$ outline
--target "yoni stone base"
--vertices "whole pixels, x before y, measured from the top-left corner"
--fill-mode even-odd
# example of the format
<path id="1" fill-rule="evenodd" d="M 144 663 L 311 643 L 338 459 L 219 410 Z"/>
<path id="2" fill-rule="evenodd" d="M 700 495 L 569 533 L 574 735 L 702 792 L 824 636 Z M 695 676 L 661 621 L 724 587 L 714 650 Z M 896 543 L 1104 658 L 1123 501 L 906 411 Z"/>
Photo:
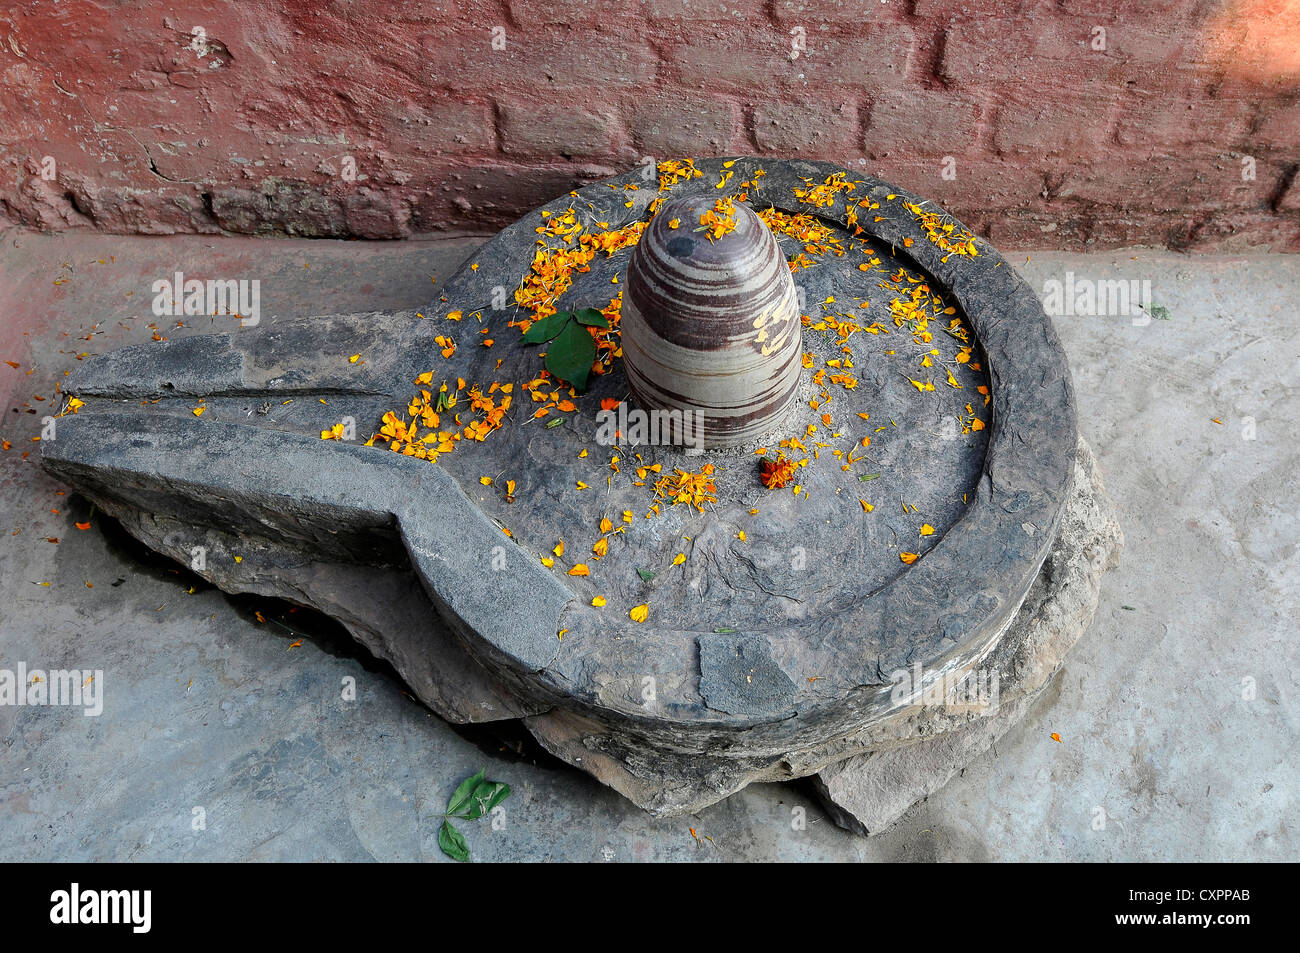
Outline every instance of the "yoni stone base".
<path id="1" fill-rule="evenodd" d="M 1123 537 L 1090 449 L 1080 438 L 1075 471 L 1075 494 L 1066 507 L 1057 541 L 1020 610 L 988 667 L 999 674 L 999 703 L 995 712 L 964 727 L 897 747 L 857 755 L 822 769 L 814 780 L 831 817 L 842 827 L 863 835 L 879 834 L 898 820 L 910 807 L 937 791 L 1020 721 L 1049 686 L 1068 652 L 1090 624 L 1098 602 L 1101 575 L 1117 563 Z"/>
<path id="2" fill-rule="evenodd" d="M 1064 511 L 1057 540 L 1019 612 L 981 668 L 998 676 L 998 708 L 987 716 L 943 706 L 918 705 L 869 730 L 797 751 L 731 751 L 724 755 L 679 754 L 592 722 L 579 713 L 526 700 L 485 671 L 439 622 L 410 567 L 366 567 L 323 560 L 271 542 L 207 529 L 199 539 L 210 553 L 201 574 L 225 590 L 285 598 L 331 614 L 376 655 L 391 662 L 415 695 L 448 721 L 462 723 L 522 718 L 525 726 L 551 753 L 597 778 L 655 816 L 671 816 L 699 811 L 753 782 L 783 781 L 813 775 L 836 823 L 860 833 L 878 834 L 982 753 L 1027 713 L 1088 625 L 1097 604 L 1101 575 L 1116 562 L 1123 538 L 1090 450 L 1081 439 L 1076 454 L 1073 494 Z M 100 506 L 151 547 L 187 564 L 196 538 L 193 528 L 101 497 Z M 239 552 L 243 559 L 212 558 Z"/>

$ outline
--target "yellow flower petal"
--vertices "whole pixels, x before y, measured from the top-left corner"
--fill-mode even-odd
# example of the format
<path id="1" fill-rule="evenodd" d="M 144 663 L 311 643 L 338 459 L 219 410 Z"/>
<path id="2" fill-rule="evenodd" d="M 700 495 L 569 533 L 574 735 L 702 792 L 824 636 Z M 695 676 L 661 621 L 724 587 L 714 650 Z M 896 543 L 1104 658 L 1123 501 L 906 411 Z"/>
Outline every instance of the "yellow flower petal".
<path id="1" fill-rule="evenodd" d="M 642 604 L 632 608 L 629 612 L 629 616 L 634 622 L 643 623 L 648 619 L 648 604 Z"/>

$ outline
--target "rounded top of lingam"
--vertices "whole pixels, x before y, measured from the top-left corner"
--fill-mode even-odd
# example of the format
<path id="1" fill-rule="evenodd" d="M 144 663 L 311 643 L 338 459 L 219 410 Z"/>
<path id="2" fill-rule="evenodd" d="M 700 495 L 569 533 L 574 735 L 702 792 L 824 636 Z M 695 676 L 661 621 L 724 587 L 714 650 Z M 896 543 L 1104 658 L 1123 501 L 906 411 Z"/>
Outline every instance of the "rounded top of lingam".
<path id="1" fill-rule="evenodd" d="M 789 270 L 773 233 L 752 209 L 738 200 L 696 195 L 664 203 L 634 251 L 628 274 L 628 295 L 661 337 L 683 347 L 713 351 L 753 332 L 756 317 L 780 303 L 793 286 Z"/>

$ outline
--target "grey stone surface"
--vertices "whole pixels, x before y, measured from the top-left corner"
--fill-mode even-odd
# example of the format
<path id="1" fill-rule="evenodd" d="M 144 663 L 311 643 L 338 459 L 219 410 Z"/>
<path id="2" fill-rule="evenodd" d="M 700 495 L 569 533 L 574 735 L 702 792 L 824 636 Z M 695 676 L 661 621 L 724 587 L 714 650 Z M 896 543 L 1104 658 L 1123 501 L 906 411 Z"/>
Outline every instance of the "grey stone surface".
<path id="1" fill-rule="evenodd" d="M 1117 565 L 1123 536 L 1091 450 L 1081 438 L 1075 463 L 1074 494 L 1065 509 L 1057 539 L 1020 611 L 994 653 L 981 667 L 981 681 L 972 683 L 985 693 L 969 700 L 959 690 L 954 701 L 988 702 L 964 726 L 923 736 L 912 743 L 857 755 L 822 768 L 814 782 L 832 818 L 841 826 L 864 835 L 879 834 L 896 822 L 913 804 L 935 793 L 1023 718 L 1065 662 L 1067 653 L 1089 627 L 1100 597 L 1102 574 Z M 946 700 L 934 718 L 922 707 L 917 716 L 932 721 L 943 720 L 946 708 L 962 706 Z M 990 690 L 996 678 L 996 695 Z"/>
<path id="2" fill-rule="evenodd" d="M 262 278 L 264 314 L 285 316 L 415 307 L 473 244 L 444 253 L 438 243 L 348 243 L 175 237 L 163 241 L 85 234 L 30 235 L 3 236 L 0 341 L 0 390 L 8 450 L 0 454 L 0 665 L 103 666 L 107 681 L 105 713 L 93 719 L 68 710 L 0 707 L 0 856 L 7 860 L 437 860 L 437 816 L 457 782 L 482 767 L 514 786 L 505 829 L 467 831 L 476 859 L 552 861 L 905 860 L 1269 861 L 1295 859 L 1297 692 L 1297 536 L 1291 492 L 1300 438 L 1289 375 L 1300 358 L 1300 331 L 1292 319 L 1300 269 L 1285 255 L 1185 256 L 1140 250 L 1091 255 L 1036 252 L 1008 257 L 1035 289 L 1049 278 L 1148 279 L 1172 318 L 1139 324 L 1124 315 L 1056 318 L 1078 385 L 1081 428 L 1097 453 L 1126 531 L 1125 558 L 1106 578 L 1094 623 L 1023 722 L 879 837 L 859 838 L 831 824 L 807 784 L 754 784 L 686 818 L 653 818 L 587 776 L 474 730 L 459 730 L 410 700 L 411 687 L 326 643 L 258 622 L 244 604 L 140 558 L 101 528 L 102 520 L 27 457 L 55 382 L 76 354 L 149 341 L 148 281 L 176 270 Z M 221 329 L 205 319 L 162 334 L 172 339 Z M 355 704 L 338 697 L 345 676 L 358 681 Z M 207 830 L 193 830 L 191 810 L 206 807 Z M 88 517 L 96 531 L 79 532 L 71 524 Z"/>
<path id="3" fill-rule="evenodd" d="M 794 682 L 773 657 L 771 646 L 764 637 L 755 635 L 705 634 L 697 639 L 700 655 L 700 691 L 710 708 L 734 715 L 769 715 L 792 711 L 796 687 Z"/>

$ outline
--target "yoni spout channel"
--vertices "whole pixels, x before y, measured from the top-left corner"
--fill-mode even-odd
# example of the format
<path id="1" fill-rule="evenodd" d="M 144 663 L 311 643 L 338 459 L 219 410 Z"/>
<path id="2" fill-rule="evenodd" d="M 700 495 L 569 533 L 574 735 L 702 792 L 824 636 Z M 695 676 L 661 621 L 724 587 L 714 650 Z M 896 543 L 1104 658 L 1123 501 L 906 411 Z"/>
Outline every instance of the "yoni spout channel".
<path id="1" fill-rule="evenodd" d="M 710 199 L 688 197 L 664 203 L 634 251 L 628 269 L 621 333 L 625 370 L 634 401 L 648 411 L 691 411 L 684 419 L 702 421 L 702 445 L 711 449 L 751 443 L 780 425 L 795 403 L 801 366 L 801 331 L 792 276 L 772 232 L 748 206 L 734 202 L 734 229 L 712 240 L 700 227 L 701 216 L 715 207 Z M 687 434 L 673 442 L 699 445 L 700 434 Z"/>

